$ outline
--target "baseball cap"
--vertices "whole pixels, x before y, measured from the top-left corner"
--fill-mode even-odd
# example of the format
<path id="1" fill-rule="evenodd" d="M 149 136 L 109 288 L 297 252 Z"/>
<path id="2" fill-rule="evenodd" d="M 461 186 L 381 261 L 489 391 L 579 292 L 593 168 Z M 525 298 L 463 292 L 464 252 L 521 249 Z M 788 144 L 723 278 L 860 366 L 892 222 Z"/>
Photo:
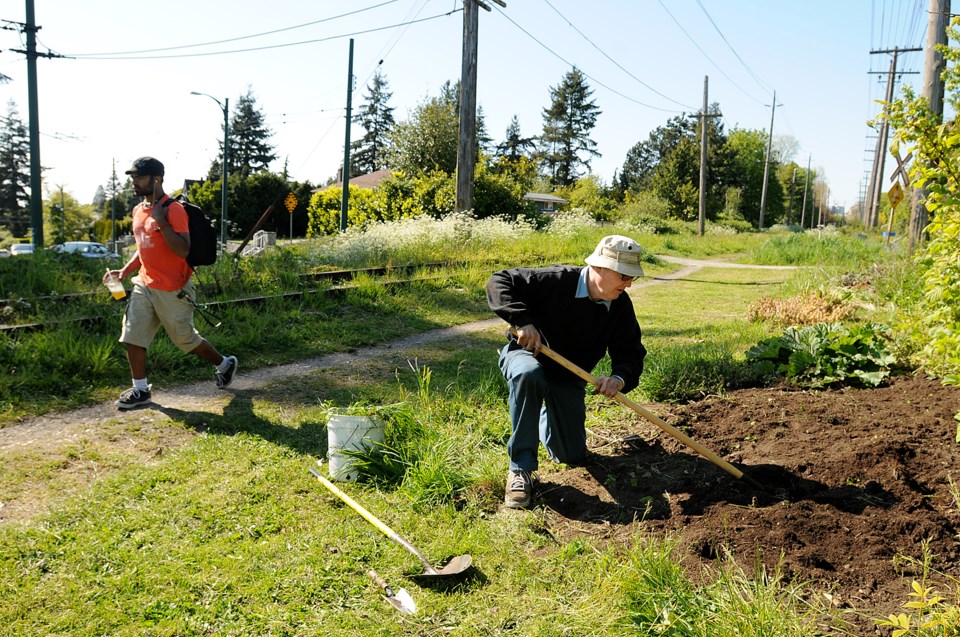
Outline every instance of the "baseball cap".
<path id="1" fill-rule="evenodd" d="M 135 174 L 139 176 L 164 176 L 164 166 L 158 159 L 148 156 L 144 156 L 134 160 L 131 168 L 124 172 L 127 174 Z"/>
<path id="2" fill-rule="evenodd" d="M 584 260 L 589 265 L 611 269 L 623 275 L 634 277 L 639 277 L 645 275 L 640 264 L 643 250 L 637 242 L 625 236 L 617 235 L 610 235 L 601 239 L 593 253 Z"/>

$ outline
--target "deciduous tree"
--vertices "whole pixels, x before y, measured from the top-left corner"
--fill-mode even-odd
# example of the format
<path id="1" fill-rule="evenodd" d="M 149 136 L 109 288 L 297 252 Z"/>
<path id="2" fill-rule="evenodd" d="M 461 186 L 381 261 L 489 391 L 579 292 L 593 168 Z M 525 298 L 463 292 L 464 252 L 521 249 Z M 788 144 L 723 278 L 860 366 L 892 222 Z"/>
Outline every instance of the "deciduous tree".
<path id="1" fill-rule="evenodd" d="M 412 176 L 430 173 L 438 170 L 453 175 L 456 169 L 459 128 L 459 117 L 457 109 L 457 93 L 448 81 L 441 89 L 440 96 L 426 99 L 415 108 L 408 120 L 396 124 L 390 134 L 389 165 Z"/>

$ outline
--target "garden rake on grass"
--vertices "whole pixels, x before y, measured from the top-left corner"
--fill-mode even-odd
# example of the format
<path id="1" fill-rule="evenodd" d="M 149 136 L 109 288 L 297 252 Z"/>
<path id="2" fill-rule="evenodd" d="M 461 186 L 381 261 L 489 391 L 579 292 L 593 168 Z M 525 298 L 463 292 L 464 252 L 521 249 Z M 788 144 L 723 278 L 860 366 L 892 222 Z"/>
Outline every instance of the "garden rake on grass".
<path id="1" fill-rule="evenodd" d="M 413 577 L 420 578 L 442 578 L 462 575 L 472 564 L 472 556 L 468 553 L 451 558 L 442 568 L 435 568 L 430 563 L 416 548 L 374 516 L 362 506 L 324 477 L 314 468 L 310 468 L 310 472 L 332 493 L 353 509 L 385 535 L 418 558 L 422 564 L 424 572 Z"/>

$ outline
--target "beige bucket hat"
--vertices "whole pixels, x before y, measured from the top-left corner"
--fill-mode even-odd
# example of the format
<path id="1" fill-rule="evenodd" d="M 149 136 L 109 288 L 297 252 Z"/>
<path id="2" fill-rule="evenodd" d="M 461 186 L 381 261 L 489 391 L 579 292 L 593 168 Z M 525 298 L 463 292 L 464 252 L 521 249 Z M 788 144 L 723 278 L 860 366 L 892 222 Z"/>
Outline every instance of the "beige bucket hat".
<path id="1" fill-rule="evenodd" d="M 644 273 L 640 264 L 643 250 L 637 242 L 625 236 L 617 235 L 610 235 L 601 239 L 593 253 L 584 260 L 588 265 L 607 268 L 629 277 L 642 277 Z"/>

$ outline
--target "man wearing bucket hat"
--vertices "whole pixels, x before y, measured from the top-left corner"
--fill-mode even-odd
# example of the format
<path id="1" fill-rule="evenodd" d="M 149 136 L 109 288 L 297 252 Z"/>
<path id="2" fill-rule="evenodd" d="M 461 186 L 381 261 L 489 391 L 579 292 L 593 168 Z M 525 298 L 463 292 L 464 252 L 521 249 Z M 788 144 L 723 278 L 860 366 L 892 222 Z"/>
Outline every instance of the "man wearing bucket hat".
<path id="1" fill-rule="evenodd" d="M 536 356 L 544 344 L 581 368 L 591 371 L 608 351 L 611 359 L 611 375 L 597 377 L 594 392 L 612 397 L 636 388 L 646 355 L 632 302 L 624 292 L 642 274 L 642 247 L 629 237 L 613 235 L 604 237 L 586 260 L 586 267 L 557 265 L 541 268 L 518 268 L 496 271 L 487 282 L 487 298 L 491 309 L 513 327 L 518 335 L 501 350 L 499 364 L 508 386 L 512 433 L 507 445 L 509 465 L 504 502 L 508 508 L 528 508 L 532 500 L 532 473 L 538 468 L 537 447 L 541 441 L 552 461 L 575 465 L 586 462 L 585 382 L 552 360 Z"/>

